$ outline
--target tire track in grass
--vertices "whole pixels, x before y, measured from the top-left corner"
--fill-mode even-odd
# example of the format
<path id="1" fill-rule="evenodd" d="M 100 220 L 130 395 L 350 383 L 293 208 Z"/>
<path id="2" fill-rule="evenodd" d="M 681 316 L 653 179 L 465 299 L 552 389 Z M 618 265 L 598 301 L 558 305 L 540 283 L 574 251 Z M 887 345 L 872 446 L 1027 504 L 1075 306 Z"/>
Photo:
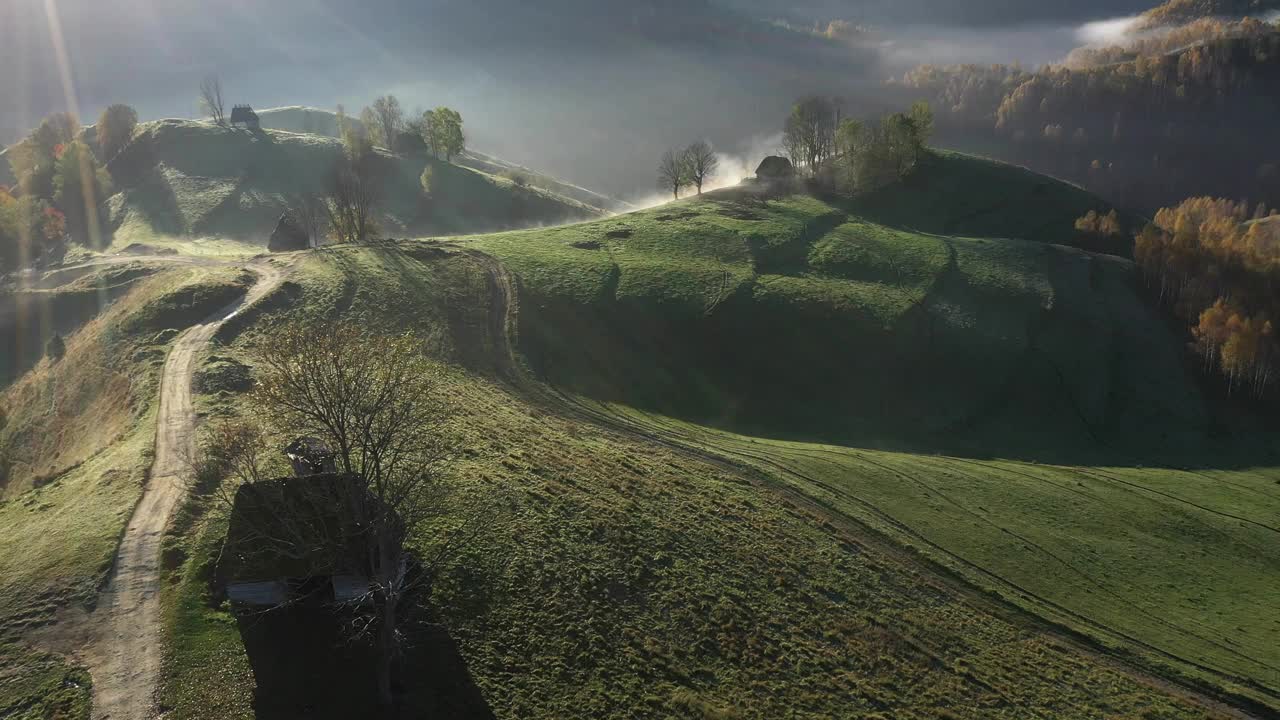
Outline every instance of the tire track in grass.
<path id="1" fill-rule="evenodd" d="M 1280 672 L 1280 669 L 1238 651 L 1216 640 L 1186 629 L 1182 626 L 1155 615 L 1119 594 L 1090 575 L 1037 543 L 983 518 L 923 481 L 914 478 L 901 470 L 882 463 L 873 462 L 860 454 L 856 456 L 861 462 L 878 467 L 903 479 L 921 485 L 954 505 L 963 512 L 978 517 L 1002 532 L 1010 534 L 1071 570 L 1114 599 L 1152 621 L 1173 631 L 1175 635 L 1189 636 L 1247 662 L 1265 669 Z M 841 451 L 817 447 L 789 447 L 786 449 L 797 454 L 822 453 L 845 457 Z M 1078 614 L 1084 621 L 1119 635 L 1124 634 L 1111 626 Z M 979 462 L 947 457 L 946 462 L 957 461 L 979 466 L 985 469 L 1008 470 Z M 975 567 L 979 566 L 939 546 L 933 545 L 948 555 Z M 1059 487 L 1056 483 L 1025 473 L 1015 473 L 1020 475 Z M 1007 578 L 988 572 L 991 576 L 1013 585 Z M 1193 623 L 1207 630 L 1213 630 L 1201 622 L 1191 619 Z M 812 479 L 808 481 L 829 489 L 829 485 Z M 1218 669 L 1214 673 L 1230 675 L 1229 671 Z M 918 460 L 928 462 L 931 458 L 918 455 Z M 979 479 L 973 475 L 962 473 L 971 480 Z M 836 463 L 832 463 L 847 470 L 853 469 Z M 951 471 L 959 472 L 955 467 L 947 466 Z M 1049 602 L 1039 595 L 1034 595 L 1039 599 Z M 729 450 L 725 452 L 743 452 Z"/>
<path id="2" fill-rule="evenodd" d="M 1093 627 L 1156 656 L 1189 666 L 1216 677 L 1222 677 L 1273 696 L 1273 692 L 1251 680 L 1168 651 L 1128 633 L 1063 605 L 946 549 L 865 500 L 836 489 L 829 484 L 771 457 L 737 448 L 726 449 L 707 442 L 714 450 L 709 456 L 702 450 L 692 450 L 703 457 L 722 458 L 722 454 L 741 457 L 799 479 L 812 486 L 821 488 L 831 494 L 851 500 L 910 539 L 967 569 L 993 581 L 996 586 L 1009 588 L 1038 604 L 1086 627 Z M 1093 585 L 1150 620 L 1181 633 L 1182 629 L 1143 610 L 1046 549 L 1016 533 L 1009 531 L 1010 535 L 1024 541 L 1083 577 Z M 1087 634 L 1044 618 L 1033 616 L 1038 622 L 1048 624 L 1048 629 L 1059 635 L 1067 634 L 1077 642 L 1086 642 L 1094 653 L 1100 651 L 1131 670 L 1144 674 L 1151 672 L 1148 668 L 1124 661 L 1109 654 Z M 821 508 L 823 512 L 849 520 L 865 530 L 878 532 L 839 509 L 802 490 L 785 486 L 779 487 L 775 481 L 767 484 L 788 497 Z M 1212 640 L 1192 633 L 1185 633 L 1240 659 L 1267 669 L 1275 669 L 1268 665 Z M 900 470 L 868 459 L 860 454 L 858 460 L 910 482 L 930 486 L 915 480 Z M 611 421 L 601 411 L 586 409 L 590 413 L 616 429 L 619 421 L 625 425 L 634 422 L 629 418 Z M 659 424 L 658 429 L 650 428 L 639 433 L 644 437 L 657 438 L 659 432 L 670 432 L 678 436 L 684 434 L 677 430 L 666 430 Z M 999 604 L 1004 610 L 1026 613 L 1025 609 L 1000 596 Z M 971 585 L 973 580 L 957 574 L 955 580 Z M 1221 689 L 1206 686 L 1199 689 L 1221 695 Z M 1235 697 L 1233 702 L 1254 705 L 1248 698 Z M 678 448 L 692 449 L 678 442 L 665 444 Z M 1178 686 L 1189 690 L 1188 684 L 1172 681 Z M 742 470 L 742 466 L 728 460 L 730 466 Z M 1256 712 L 1269 712 L 1266 708 L 1254 706 Z M 939 496 L 954 503 L 950 498 L 935 490 Z M 974 514 L 966 508 L 957 505 L 964 512 Z M 891 543 L 901 542 L 892 538 L 885 538 Z M 991 526 L 1003 531 L 999 526 L 987 521 Z M 833 462 L 845 470 L 852 469 Z M 830 450 L 824 452 L 841 454 Z"/>
<path id="3" fill-rule="evenodd" d="M 533 402 L 623 435 L 647 442 L 746 477 L 762 487 L 839 525 L 850 541 L 866 544 L 910 567 L 923 565 L 929 574 L 957 594 L 959 600 L 1016 623 L 1050 635 L 1084 655 L 1106 663 L 1148 685 L 1188 697 L 1223 714 L 1243 719 L 1273 714 L 1271 706 L 1205 681 L 1155 672 L 1147 663 L 1115 655 L 1092 634 L 1033 612 L 1007 598 L 1003 591 L 976 585 L 970 573 L 989 578 L 995 588 L 1006 588 L 1081 626 L 1097 629 L 1153 656 L 1196 669 L 1210 676 L 1227 679 L 1275 698 L 1275 693 L 1247 678 L 1241 678 L 1173 654 L 1133 636 L 1097 622 L 971 562 L 953 554 L 865 500 L 770 458 L 741 450 L 732 450 L 690 439 L 687 432 L 662 426 L 652 427 L 635 419 L 604 411 L 558 389 L 530 378 L 519 365 L 506 380 L 511 389 Z M 501 305 L 492 309 L 503 317 L 501 336 L 493 338 L 495 350 L 514 361 L 515 349 L 513 339 L 517 318 L 514 294 L 491 288 L 491 301 Z M 784 476 L 790 476 L 852 502 L 889 529 L 878 528 L 774 476 L 767 468 Z M 489 258 L 492 280 L 514 288 L 510 273 L 496 259 Z M 942 558 L 950 558 L 962 571 L 901 545 L 905 537 Z M 858 455 L 866 464 L 877 465 Z M 490 332 L 498 333 L 496 322 Z"/>

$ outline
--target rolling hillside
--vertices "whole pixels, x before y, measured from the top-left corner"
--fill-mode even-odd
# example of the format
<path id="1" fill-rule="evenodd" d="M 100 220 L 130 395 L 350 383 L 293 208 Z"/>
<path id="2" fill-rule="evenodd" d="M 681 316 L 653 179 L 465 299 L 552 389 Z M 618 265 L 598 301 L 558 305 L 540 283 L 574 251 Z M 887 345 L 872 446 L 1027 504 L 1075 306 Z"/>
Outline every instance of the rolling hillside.
<path id="1" fill-rule="evenodd" d="M 132 143 L 108 165 L 119 191 L 108 202 L 117 245 L 160 238 L 215 237 L 263 245 L 292 194 L 323 191 L 342 146 L 330 137 L 268 130 L 255 133 L 184 120 L 165 120 L 141 125 Z M 380 216 L 384 234 L 427 233 L 444 234 L 569 221 L 597 216 L 601 211 L 539 189 L 519 187 L 509 179 L 495 177 L 426 157 L 400 157 L 379 153 L 379 181 L 382 197 Z M 433 193 L 424 198 L 419 178 L 428 163 L 433 169 Z"/>
<path id="2" fill-rule="evenodd" d="M 1023 607 L 1181 677 L 1275 706 L 1279 629 L 1260 612 L 1276 584 L 1275 518 L 1280 510 L 1280 445 L 1254 420 L 1225 424 L 1205 399 L 1180 338 L 1143 296 L 1130 261 L 1071 248 L 1071 222 L 1096 202 L 1076 189 L 1038 177 L 1020 193 L 1010 189 L 1035 177 L 1019 169 L 942 153 L 912 181 L 848 205 L 805 196 L 770 198 L 739 188 L 595 223 L 466 239 L 465 244 L 500 258 L 521 283 L 520 344 L 530 368 L 589 416 L 640 435 L 733 460 L 812 500 L 827 511 L 867 525 Z"/>
<path id="3" fill-rule="evenodd" d="M 468 149 L 454 161 L 460 165 L 489 175 L 500 176 L 523 177 L 531 186 L 551 192 L 595 208 L 610 211 L 622 211 L 630 209 L 626 203 L 538 172 L 532 169 L 511 163 L 473 149 Z M 310 107 L 292 106 L 258 111 L 263 128 L 338 138 L 339 134 L 337 118 L 334 112 Z M 358 124 L 360 120 L 351 118 L 349 122 Z"/>
<path id="4" fill-rule="evenodd" d="M 1144 685 L 1125 670 L 955 585 L 926 574 L 916 560 L 798 496 L 779 496 L 764 476 L 621 428 L 613 421 L 599 423 L 511 366 L 505 323 L 513 308 L 503 301 L 508 276 L 489 257 L 451 243 L 402 241 L 371 247 L 337 246 L 312 253 L 294 270 L 291 283 L 218 334 L 216 358 L 252 364 L 254 343 L 269 342 L 274 329 L 306 316 L 336 314 L 390 330 L 410 329 L 431 335 L 441 356 L 468 370 L 456 377 L 454 393 L 469 409 L 459 423 L 471 449 L 459 467 L 463 485 L 495 497 L 512 491 L 521 510 L 512 524 L 500 523 L 440 577 L 431 611 L 456 638 L 472 679 L 497 718 L 680 717 L 1004 717 L 1156 714 L 1168 718 L 1215 716 L 1218 710 L 1191 703 L 1179 691 Z M 357 686 L 308 678 L 305 693 L 254 694 L 254 673 L 269 661 L 249 625 L 236 626 L 224 607 L 210 607 L 207 580 L 225 528 L 225 510 L 213 496 L 196 496 L 170 543 L 180 559 L 169 594 L 171 650 L 161 699 L 173 718 L 240 717 L 254 708 L 289 716 L 308 707 L 326 717 L 348 716 L 362 706 Z M 414 656 L 405 659 L 415 683 L 406 703 L 430 709 L 437 676 Z M 200 398 L 207 413 L 241 412 L 242 396 L 213 391 Z M 536 310 L 523 294 L 519 314 L 521 333 Z M 429 533 L 415 539 L 425 553 L 442 540 Z M 582 276 L 582 265 L 566 265 L 566 276 Z M 316 673 L 343 672 L 322 662 Z M 525 291 L 539 277 L 522 274 Z"/>
<path id="5" fill-rule="evenodd" d="M 1078 188 L 985 160 L 939 152 L 907 182 L 851 202 L 744 186 L 589 223 L 457 238 L 333 246 L 293 256 L 288 281 L 218 329 L 196 376 L 196 411 L 205 418 L 243 413 L 257 345 L 283 325 L 330 315 L 431 338 L 433 352 L 458 368 L 453 393 L 468 410 L 456 425 L 469 448 L 456 466 L 461 490 L 511 499 L 515 510 L 442 571 L 423 622 L 445 624 L 489 710 L 498 718 L 676 717 L 809 718 L 1232 717 L 1226 703 L 1264 716 L 1280 707 L 1280 629 L 1267 609 L 1277 583 L 1280 461 L 1273 437 L 1222 424 L 1187 369 L 1181 341 L 1145 302 L 1121 242 L 1106 256 L 1075 249 L 1074 219 L 1106 206 Z M 8 568 L 21 585 L 0 585 L 0 670 L 26 684 L 0 688 L 0 711 L 80 671 L 4 643 L 71 602 L 86 602 L 137 486 L 119 481 L 138 471 L 158 359 L 174 333 L 244 281 L 238 260 L 205 260 L 147 278 L 70 337 L 64 363 L 40 362 L 3 396 L 23 400 L 5 432 L 54 437 L 42 411 L 54 391 L 80 398 L 66 424 L 135 413 L 142 429 L 91 449 L 54 439 L 39 448 L 51 468 L 10 481 L 2 548 L 39 534 L 40 564 L 19 553 Z M 209 580 L 226 528 L 226 508 L 208 487 L 189 497 L 164 539 L 165 662 L 158 698 L 172 720 L 263 715 L 350 717 L 368 702 L 337 659 L 319 660 L 293 692 L 261 693 L 256 670 L 275 663 L 253 628 L 211 600 Z M 91 343 L 107 343 L 120 364 L 109 372 L 139 377 L 133 406 L 104 405 L 109 386 L 80 371 Z M 440 716 L 438 659 L 413 652 L 405 658 L 409 704 Z M 40 607 L 25 613 L 20 587 L 42 587 Z M 427 532 L 413 540 L 425 554 L 448 536 Z"/>
<path id="6" fill-rule="evenodd" d="M 1011 167 L 954 154 L 940 154 L 907 186 L 888 189 L 848 206 L 804 196 L 768 199 L 739 188 L 590 224 L 477 238 L 466 242 L 498 257 L 520 277 L 527 297 L 520 341 L 533 369 L 559 386 L 599 398 L 730 428 L 850 443 L 1050 459 L 1058 454 L 1101 451 L 1097 438 L 1124 438 L 1124 447 L 1178 445 L 1176 433 L 1201 428 L 1207 423 L 1176 340 L 1140 298 L 1129 261 L 1073 249 L 1075 218 L 1105 205 L 1081 190 Z M 1117 241 L 1116 253 L 1128 252 L 1126 241 Z"/>
<path id="7" fill-rule="evenodd" d="M 58 323 L 66 323 L 81 311 L 82 326 L 59 326 L 68 336 L 64 358 L 40 360 L 0 394 L 0 586 L 0 716 L 88 718 L 90 677 L 65 656 L 81 651 L 84 639 L 54 620 L 76 617 L 93 607 L 112 569 L 113 555 L 147 480 L 156 430 L 155 415 L 160 369 L 177 331 L 213 311 L 243 289 L 243 272 L 227 266 L 204 267 L 178 262 L 161 264 L 132 263 L 54 273 L 41 279 L 49 298 L 32 298 L 27 305 L 34 317 L 49 319 L 48 311 L 59 313 Z M 63 655 L 33 650 L 35 644 Z M 28 360 L 26 352 L 6 359 Z"/>

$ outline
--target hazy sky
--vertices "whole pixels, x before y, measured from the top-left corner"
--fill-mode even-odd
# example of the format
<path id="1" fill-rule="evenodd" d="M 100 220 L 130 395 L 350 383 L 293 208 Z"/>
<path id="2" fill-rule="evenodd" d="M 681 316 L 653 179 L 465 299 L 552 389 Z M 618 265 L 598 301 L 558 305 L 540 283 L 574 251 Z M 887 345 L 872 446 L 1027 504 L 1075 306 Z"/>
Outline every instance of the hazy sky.
<path id="1" fill-rule="evenodd" d="M 223 79 L 229 101 L 264 107 L 297 104 L 331 107 L 342 102 L 353 112 L 383 92 L 395 92 L 408 107 L 447 104 L 460 109 L 475 146 L 609 193 L 630 194 L 648 189 L 654 156 L 663 147 L 705 137 L 729 151 L 755 145 L 779 125 L 790 101 L 805 92 L 837 93 L 870 110 L 884 77 L 918 61 L 1021 61 L 1032 65 L 1058 58 L 1077 43 L 1078 26 L 1087 21 L 1130 14 L 1144 6 L 1134 2 L 991 0 L 803 0 L 793 4 L 757 0 L 364 0 L 355 3 L 330 0 L 0 0 L 0 139 L 11 140 L 45 114 L 74 104 L 89 121 L 110 102 L 130 102 L 144 118 L 194 116 L 196 88 L 202 75 L 217 72 Z M 843 18 L 877 25 L 885 40 L 874 52 L 834 46 L 757 21 L 782 17 L 798 21 Z"/>

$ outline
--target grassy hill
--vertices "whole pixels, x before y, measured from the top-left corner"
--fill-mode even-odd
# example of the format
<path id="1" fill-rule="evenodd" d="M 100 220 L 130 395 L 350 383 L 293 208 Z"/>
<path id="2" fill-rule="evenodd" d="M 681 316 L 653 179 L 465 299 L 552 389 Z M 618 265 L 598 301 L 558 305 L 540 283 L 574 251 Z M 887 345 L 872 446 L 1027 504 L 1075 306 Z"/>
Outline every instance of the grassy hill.
<path id="1" fill-rule="evenodd" d="M 292 194 L 323 191 L 341 150 L 340 142 L 330 137 L 269 130 L 256 133 L 192 121 L 168 120 L 142 124 L 133 142 L 108 165 L 119 191 L 108 202 L 116 244 L 153 241 L 157 238 L 216 237 L 263 245 Z M 384 235 L 415 233 L 448 234 L 561 222 L 598 216 L 600 211 L 564 197 L 426 157 L 399 157 L 380 152 L 377 167 L 382 199 L 380 218 Z M 419 179 L 428 164 L 434 170 L 431 196 L 424 197 Z"/>
<path id="2" fill-rule="evenodd" d="M 404 241 L 372 247 L 337 246 L 313 253 L 295 269 L 289 285 L 219 334 L 215 356 L 253 365 L 252 344 L 269 341 L 274 328 L 310 316 L 338 315 L 388 329 L 409 328 L 434 338 L 439 355 L 466 370 L 454 378 L 454 393 L 468 410 L 459 423 L 470 448 L 458 469 L 461 486 L 489 495 L 511 493 L 520 509 L 448 568 L 437 583 L 429 617 L 444 622 L 460 645 L 469 673 L 498 718 L 670 717 L 1092 717 L 1202 717 L 1213 712 L 1134 679 L 1121 667 L 1087 654 L 979 597 L 921 571 L 916 560 L 796 496 L 781 496 L 751 473 L 675 450 L 652 439 L 599 425 L 533 383 L 503 375 L 500 357 L 505 338 L 493 335 L 501 272 L 485 257 L 453 244 Z M 359 710 L 358 688 L 325 675 L 308 677 L 305 695 L 254 696 L 253 668 L 266 661 L 252 642 L 252 624 L 235 624 L 224 606 L 210 606 L 208 580 L 225 526 L 225 508 L 212 497 L 195 497 L 169 543 L 184 561 L 174 572 L 168 602 L 171 643 L 162 700 L 173 718 L 252 717 L 253 709 L 295 715 L 303 707 L 338 718 Z M 429 705 L 436 671 L 407 658 L 412 703 Z M 242 396 L 215 392 L 200 399 L 209 414 L 242 412 Z M 569 264 L 565 278 L 590 277 L 587 267 Z M 428 532 L 415 540 L 425 552 L 441 539 Z M 537 311 L 527 298 L 521 304 L 520 327 Z M 543 276 L 522 274 L 525 292 Z M 714 238 L 693 251 L 711 257 Z M 798 214 L 806 201 L 795 199 L 784 204 Z"/>
<path id="3" fill-rule="evenodd" d="M 468 149 L 454 160 L 457 164 L 488 175 L 512 179 L 519 178 L 526 184 L 601 210 L 620 211 L 630 209 L 626 203 L 538 172 L 533 170 L 472 149 Z M 337 119 L 335 112 L 309 107 L 292 106 L 257 111 L 264 128 L 336 138 L 340 137 Z M 359 119 L 349 118 L 348 122 L 359 125 Z"/>
<path id="4" fill-rule="evenodd" d="M 332 315 L 431 338 L 435 353 L 458 368 L 453 392 L 467 410 L 455 428 L 468 439 L 456 480 L 463 491 L 513 498 L 515 509 L 441 574 L 424 619 L 449 627 L 472 679 L 498 718 L 677 717 L 1050 717 L 1193 718 L 1226 716 L 1158 679 L 1134 676 L 1130 662 L 1265 714 L 1279 708 L 1280 627 L 1268 613 L 1280 576 L 1276 542 L 1280 465 L 1273 436 L 1240 432 L 1229 440 L 1186 365 L 1181 341 L 1144 301 L 1128 259 L 1074 249 L 1074 219 L 1105 206 L 1077 188 L 984 160 L 939 153 L 906 183 L 851 202 L 738 188 L 580 225 L 458 238 L 332 246 L 305 254 L 284 286 L 221 328 L 196 384 L 203 416 L 246 413 L 242 382 L 216 382 L 227 367 L 252 374 L 253 348 L 284 324 Z M 77 671 L 2 643 L 61 604 L 86 600 L 138 485 L 123 480 L 145 467 L 145 422 L 80 464 L 50 467 L 51 483 L 15 480 L 0 507 L 8 584 L 0 583 L 0 672 L 24 679 L 17 692 L 0 685 L 0 713 Z M 166 667 L 160 701 L 172 719 L 358 714 L 360 690 L 336 659 L 299 681 L 306 694 L 255 695 L 255 663 L 266 663 L 253 628 L 211 601 L 209 582 L 227 520 L 215 493 L 191 496 L 166 538 Z M 68 340 L 68 362 L 99 342 L 145 397 L 178 310 L 244 282 L 232 269 L 191 268 L 150 276 Z M 97 418 L 96 389 L 113 398 L 80 359 L 53 367 L 43 360 L 3 397 L 26 398 L 6 431 L 46 436 L 50 392 L 85 398 L 80 417 Z M 411 703 L 431 709 L 438 667 L 416 651 L 406 658 Z M 44 588 L 32 616 L 20 615 L 28 587 Z M 506 363 L 511 318 L 522 373 Z M 45 459 L 85 452 L 68 443 L 40 450 Z M 413 541 L 427 553 L 448 534 L 424 533 Z M 508 280 L 518 290 L 514 309 L 501 303 Z"/>
<path id="5" fill-rule="evenodd" d="M 770 199 L 737 188 L 595 223 L 473 238 L 465 242 L 498 257 L 520 277 L 526 297 L 520 343 L 533 369 L 561 387 L 603 399 L 725 427 L 840 442 L 1049 459 L 1102 448 L 1096 438 L 1145 447 L 1178 446 L 1177 433 L 1206 425 L 1197 389 L 1184 369 L 1179 342 L 1140 297 L 1129 261 L 1071 248 L 1074 219 L 1102 204 L 1081 190 L 1011 167 L 959 155 L 941 154 L 912 182 L 845 204 L 804 196 Z"/>
<path id="6" fill-rule="evenodd" d="M 61 613 L 74 613 L 93 604 L 111 566 L 118 541 L 138 499 L 151 463 L 159 373 L 171 340 L 181 328 L 219 308 L 247 282 L 238 270 L 181 266 L 151 267 L 130 264 L 40 278 L 53 300 L 29 302 L 33 318 L 49 319 L 39 308 L 58 313 L 92 304 L 92 318 L 67 331 L 66 355 L 57 362 L 43 358 L 0 393 L 0 605 L 0 717 L 88 718 L 90 684 L 86 673 L 57 656 L 31 650 L 32 637 Z M 98 312 L 97 302 L 104 296 L 115 300 Z"/>
<path id="7" fill-rule="evenodd" d="M 1164 26 L 1190 22 L 1202 18 L 1211 17 L 1238 18 L 1250 16 L 1260 18 L 1280 9 L 1280 3 L 1273 0 L 1168 0 L 1142 14 L 1142 26 L 1147 28 Z"/>
<path id="8" fill-rule="evenodd" d="M 1280 509 L 1280 447 L 1262 424 L 1225 424 L 1206 400 L 1181 338 L 1143 296 L 1130 261 L 1070 248 L 1072 221 L 1097 202 L 1077 189 L 1007 166 L 941 153 L 911 181 L 850 204 L 804 196 L 769 198 L 740 188 L 594 223 L 465 239 L 464 244 L 499 257 L 518 277 L 521 286 L 520 345 L 531 369 L 596 418 L 640 434 L 732 459 L 815 501 L 830 512 L 866 524 L 1025 608 L 1180 676 L 1277 705 L 1280 628 L 1258 612 L 1280 580 L 1274 541 Z"/>

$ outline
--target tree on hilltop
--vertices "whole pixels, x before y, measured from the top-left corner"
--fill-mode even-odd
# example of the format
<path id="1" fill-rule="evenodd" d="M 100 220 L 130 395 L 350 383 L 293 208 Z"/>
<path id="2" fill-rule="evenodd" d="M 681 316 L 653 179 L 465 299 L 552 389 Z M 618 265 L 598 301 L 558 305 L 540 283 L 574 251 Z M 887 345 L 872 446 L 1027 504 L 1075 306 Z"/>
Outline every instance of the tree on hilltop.
<path id="1" fill-rule="evenodd" d="M 114 104 L 103 110 L 99 118 L 96 127 L 97 142 L 99 150 L 99 160 L 104 163 L 109 161 L 130 142 L 134 131 L 138 123 L 138 116 L 136 111 L 130 106 L 123 104 Z"/>
<path id="2" fill-rule="evenodd" d="M 19 189 L 23 195 L 52 200 L 54 192 L 54 178 L 57 158 L 65 147 L 75 141 L 80 131 L 80 125 L 70 113 L 54 113 L 43 119 L 40 125 L 23 140 L 9 149 L 6 154 Z"/>
<path id="3" fill-rule="evenodd" d="M 807 166 L 812 172 L 834 152 L 835 140 L 834 136 L 839 114 L 835 100 L 817 95 L 801 99 L 793 108 L 784 126 L 784 146 L 794 164 Z"/>
<path id="4" fill-rule="evenodd" d="M 394 153 L 398 148 L 397 142 L 405 127 L 403 110 L 397 97 L 388 94 L 375 99 L 371 107 L 365 108 L 361 114 L 361 119 L 371 140 L 374 145 L 383 147 Z"/>
<path id="5" fill-rule="evenodd" d="M 438 157 L 443 155 L 446 162 L 451 162 L 453 156 L 461 154 L 465 148 L 465 140 L 462 115 L 455 110 L 442 106 L 424 113 L 421 122 L 423 140 L 432 153 Z"/>
<path id="6" fill-rule="evenodd" d="M 200 105 L 203 111 L 209 114 L 216 125 L 226 126 L 225 108 L 222 85 L 220 79 L 217 75 L 208 75 L 202 81 L 200 87 Z"/>
<path id="7" fill-rule="evenodd" d="M 666 150 L 661 158 L 658 171 L 659 175 L 658 185 L 662 189 L 672 192 L 674 198 L 679 199 L 680 189 L 689 184 L 687 167 L 680 154 L 673 150 Z"/>
<path id="8" fill-rule="evenodd" d="M 911 107 L 907 115 L 910 120 L 914 133 L 914 161 L 918 162 L 919 156 L 933 135 L 934 129 L 934 115 L 929 103 L 925 101 L 916 101 Z"/>
<path id="9" fill-rule="evenodd" d="M 697 194 L 701 196 L 703 186 L 706 181 L 718 168 L 719 160 L 709 143 L 699 140 L 692 144 L 683 151 L 681 160 L 685 167 L 685 171 L 688 182 L 696 187 Z"/>
<path id="10" fill-rule="evenodd" d="M 349 159 L 362 160 L 373 152 L 373 145 L 368 136 L 367 127 L 362 123 L 358 125 L 350 121 L 346 114 L 343 106 L 339 104 L 336 110 L 336 120 L 339 137 L 343 146 L 344 153 Z"/>
<path id="11" fill-rule="evenodd" d="M 96 249 L 104 246 L 102 230 L 104 223 L 103 203 L 111 191 L 111 183 L 107 172 L 99 167 L 89 147 L 83 141 L 77 141 L 61 146 L 55 164 L 54 201 L 66 217 L 66 228 L 73 239 Z"/>

